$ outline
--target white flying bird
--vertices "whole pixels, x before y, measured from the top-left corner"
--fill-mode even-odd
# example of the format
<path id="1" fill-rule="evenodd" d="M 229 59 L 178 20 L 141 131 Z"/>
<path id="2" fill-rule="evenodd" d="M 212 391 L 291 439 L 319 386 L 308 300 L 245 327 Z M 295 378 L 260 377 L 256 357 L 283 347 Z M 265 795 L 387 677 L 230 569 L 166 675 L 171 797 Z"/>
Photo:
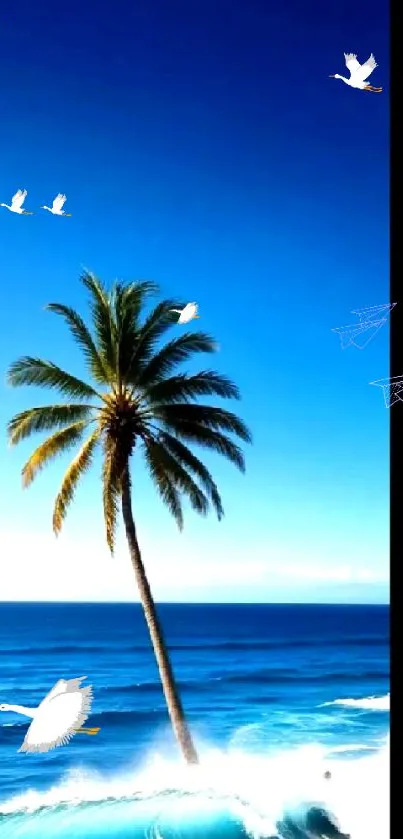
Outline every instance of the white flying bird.
<path id="1" fill-rule="evenodd" d="M 29 727 L 19 752 L 46 752 L 54 748 L 67 744 L 73 735 L 78 732 L 94 735 L 98 733 L 99 728 L 81 728 L 89 715 L 92 702 L 92 686 L 81 687 L 80 684 L 86 676 L 69 680 L 60 679 L 45 697 L 37 708 L 30 708 L 18 705 L 12 705 L 4 704 L 0 705 L 0 711 L 14 712 L 32 718 L 32 722 Z"/>
<path id="2" fill-rule="evenodd" d="M 50 213 L 61 216 L 71 217 L 71 214 L 66 213 L 62 208 L 67 200 L 67 195 L 59 193 L 53 200 L 52 208 L 45 205 L 40 208 L 50 211 Z"/>
<path id="3" fill-rule="evenodd" d="M 362 65 L 358 62 L 355 54 L 344 54 L 346 66 L 350 73 L 350 78 L 346 78 L 338 74 L 330 76 L 332 78 L 340 79 L 351 87 L 363 90 L 369 90 L 373 92 L 382 92 L 382 87 L 374 87 L 366 83 L 366 80 L 377 66 L 378 66 L 372 53 L 371 54 L 367 61 Z"/>
<path id="4" fill-rule="evenodd" d="M 18 190 L 14 195 L 11 200 L 11 206 L 1 202 L 0 206 L 8 208 L 12 212 L 20 214 L 34 214 L 31 212 L 29 212 L 22 208 L 24 202 L 27 195 L 27 190 Z"/>
<path id="5" fill-rule="evenodd" d="M 198 304 L 194 302 L 186 304 L 183 310 L 175 309 L 170 310 L 179 314 L 180 316 L 177 323 L 187 323 L 191 320 L 201 317 L 197 313 L 198 308 Z"/>

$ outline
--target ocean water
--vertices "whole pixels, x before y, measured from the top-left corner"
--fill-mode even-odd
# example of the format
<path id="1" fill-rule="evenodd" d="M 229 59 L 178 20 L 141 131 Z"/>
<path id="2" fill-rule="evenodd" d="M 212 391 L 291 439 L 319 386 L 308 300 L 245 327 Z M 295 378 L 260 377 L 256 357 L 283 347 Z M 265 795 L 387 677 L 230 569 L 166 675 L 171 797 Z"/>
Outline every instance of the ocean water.
<path id="1" fill-rule="evenodd" d="M 95 695 L 89 724 L 102 728 L 96 737 L 76 736 L 68 745 L 43 755 L 17 753 L 30 721 L 9 712 L 0 712 L 0 838 L 65 839 L 236 839 L 241 837 L 295 839 L 325 835 L 332 839 L 339 835 L 319 823 L 327 814 L 340 830 L 355 839 L 386 839 L 388 834 L 389 748 L 389 612 L 387 606 L 161 605 L 159 610 L 190 725 L 202 758 L 200 767 L 184 767 L 173 739 L 141 609 L 138 605 L 94 604 L 0 604 L 0 703 L 36 706 L 58 679 L 86 675 Z"/>

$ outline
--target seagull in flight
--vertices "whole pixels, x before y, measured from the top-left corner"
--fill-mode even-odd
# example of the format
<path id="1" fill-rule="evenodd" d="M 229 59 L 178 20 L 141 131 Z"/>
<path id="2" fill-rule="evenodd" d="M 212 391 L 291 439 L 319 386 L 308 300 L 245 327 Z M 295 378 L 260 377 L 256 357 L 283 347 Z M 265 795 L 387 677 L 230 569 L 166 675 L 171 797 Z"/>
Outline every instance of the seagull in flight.
<path id="1" fill-rule="evenodd" d="M 40 208 L 44 209 L 55 215 L 70 217 L 72 215 L 67 213 L 62 209 L 68 197 L 64 194 L 59 193 L 53 200 L 52 208 L 45 205 Z"/>
<path id="2" fill-rule="evenodd" d="M 350 79 L 338 74 L 329 76 L 332 78 L 340 79 L 348 85 L 354 88 L 364 90 L 368 90 L 372 92 L 382 92 L 382 87 L 375 87 L 367 83 L 366 80 L 377 66 L 378 66 L 372 53 L 364 64 L 359 63 L 355 54 L 344 54 L 345 62 L 346 66 L 350 73 Z"/>
<path id="3" fill-rule="evenodd" d="M 180 316 L 177 323 L 187 323 L 191 320 L 201 317 L 197 313 L 198 307 L 198 303 L 192 302 L 186 305 L 183 310 L 175 309 L 170 310 L 179 314 Z"/>
<path id="4" fill-rule="evenodd" d="M 1 203 L 0 206 L 5 207 L 10 211 L 19 214 L 32 214 L 34 213 L 25 210 L 22 206 L 24 202 L 27 195 L 27 190 L 23 190 L 19 189 L 14 195 L 11 200 L 11 206 L 5 203 Z"/>

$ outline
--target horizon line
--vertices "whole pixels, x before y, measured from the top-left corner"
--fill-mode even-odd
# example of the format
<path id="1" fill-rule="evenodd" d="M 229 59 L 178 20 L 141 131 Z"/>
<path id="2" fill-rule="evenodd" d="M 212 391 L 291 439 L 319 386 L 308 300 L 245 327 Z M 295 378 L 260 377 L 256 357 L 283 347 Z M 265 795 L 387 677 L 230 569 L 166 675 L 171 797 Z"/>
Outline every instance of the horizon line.
<path id="1" fill-rule="evenodd" d="M 173 606 L 183 605 L 198 606 L 252 606 L 256 605 L 277 606 L 326 606 L 361 607 L 371 606 L 390 607 L 390 602 L 329 602 L 287 601 L 275 602 L 261 601 L 177 601 L 154 601 L 156 606 L 164 605 Z M 4 601 L 0 600 L 0 606 L 9 605 L 58 605 L 62 606 L 67 605 L 109 605 L 142 606 L 141 601 L 117 601 L 94 600 L 89 601 L 77 600 L 24 600 L 20 601 L 16 600 L 8 600 Z"/>

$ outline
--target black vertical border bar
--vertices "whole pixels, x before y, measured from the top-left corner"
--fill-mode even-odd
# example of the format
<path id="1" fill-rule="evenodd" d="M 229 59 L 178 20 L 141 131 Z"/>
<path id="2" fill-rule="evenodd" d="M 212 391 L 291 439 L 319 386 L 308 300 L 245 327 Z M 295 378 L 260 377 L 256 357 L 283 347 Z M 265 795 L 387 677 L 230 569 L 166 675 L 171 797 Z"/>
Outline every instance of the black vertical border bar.
<path id="1" fill-rule="evenodd" d="M 399 567 L 403 562 L 403 402 L 399 401 L 390 407 L 390 538 L 391 654 L 391 717 L 390 721 L 391 767 L 391 835 L 393 836 L 400 817 L 400 802 L 393 781 L 395 775 L 394 768 L 401 760 L 399 730 L 401 726 L 401 711 L 402 705 L 399 701 L 399 686 L 402 680 L 399 671 L 399 661 L 402 639 L 403 586 L 399 581 Z M 390 316 L 390 377 L 403 376 L 403 294 L 402 257 L 403 243 L 399 207 L 403 202 L 402 183 L 402 133 L 398 113 L 401 109 L 399 102 L 401 76 L 399 72 L 402 50 L 400 34 L 403 28 L 398 23 L 399 13 L 398 4 L 396 0 L 388 6 L 391 19 L 390 30 L 390 48 L 391 52 L 390 69 L 390 273 L 390 298 L 392 303 L 397 303 Z M 400 686 L 400 699 L 403 694 Z"/>

